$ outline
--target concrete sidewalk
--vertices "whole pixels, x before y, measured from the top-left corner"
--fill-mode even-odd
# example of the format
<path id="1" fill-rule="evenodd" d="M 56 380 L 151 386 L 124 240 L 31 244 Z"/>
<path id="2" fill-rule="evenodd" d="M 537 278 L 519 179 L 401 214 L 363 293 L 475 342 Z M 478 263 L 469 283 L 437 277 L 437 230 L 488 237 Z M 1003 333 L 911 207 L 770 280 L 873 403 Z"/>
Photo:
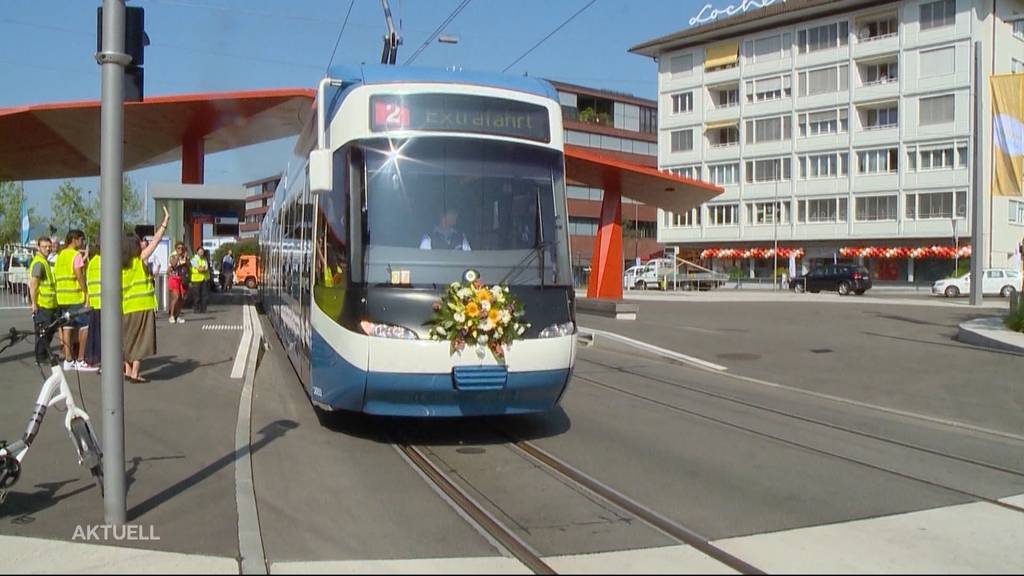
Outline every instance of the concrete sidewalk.
<path id="1" fill-rule="evenodd" d="M 243 308 L 241 295 L 218 295 L 204 315 L 186 313 L 185 325 L 169 325 L 165 315 L 157 316 L 158 355 L 142 362 L 142 374 L 151 381 L 144 384 L 125 383 L 125 417 L 128 524 L 134 527 L 132 534 L 103 533 L 103 503 L 87 470 L 79 466 L 58 409 L 51 409 L 25 461 L 22 477 L 0 508 L 0 573 L 18 571 L 238 571 L 238 533 L 234 477 L 235 448 L 234 437 L 242 380 L 229 378 L 239 341 Z M 0 405 L 0 438 L 15 440 L 24 430 L 43 379 L 33 361 L 32 342 L 22 342 L 0 357 L 0 370 L 4 375 L 4 400 Z M 102 438 L 100 377 L 95 373 L 72 372 L 67 375 L 78 404 L 90 412 L 98 436 Z M 30 329 L 28 310 L 0 311 L 0 328 Z M 35 563 L 41 558 L 63 560 Z"/>

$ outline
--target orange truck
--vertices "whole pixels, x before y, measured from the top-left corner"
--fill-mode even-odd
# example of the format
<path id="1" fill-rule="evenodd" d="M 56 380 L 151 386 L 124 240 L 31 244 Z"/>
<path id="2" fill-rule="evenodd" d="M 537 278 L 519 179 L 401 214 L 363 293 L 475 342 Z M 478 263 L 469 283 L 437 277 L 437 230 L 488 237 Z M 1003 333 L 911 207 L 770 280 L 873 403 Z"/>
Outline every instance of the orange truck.
<path id="1" fill-rule="evenodd" d="M 252 255 L 240 255 L 237 260 L 234 272 L 236 284 L 242 284 L 251 289 L 255 289 L 259 281 L 259 260 L 258 256 Z"/>

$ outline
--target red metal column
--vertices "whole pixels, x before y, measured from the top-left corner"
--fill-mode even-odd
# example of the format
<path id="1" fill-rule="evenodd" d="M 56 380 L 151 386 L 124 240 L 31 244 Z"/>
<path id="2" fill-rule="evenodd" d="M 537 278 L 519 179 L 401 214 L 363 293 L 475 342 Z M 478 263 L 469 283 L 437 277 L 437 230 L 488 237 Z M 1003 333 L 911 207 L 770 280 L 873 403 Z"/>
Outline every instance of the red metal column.
<path id="1" fill-rule="evenodd" d="M 601 217 L 593 252 L 587 297 L 600 299 L 621 300 L 623 293 L 622 281 L 623 269 L 621 213 L 621 180 L 616 177 L 605 177 Z"/>
<path id="2" fill-rule="evenodd" d="M 182 184 L 204 184 L 204 140 L 200 137 L 187 135 L 183 138 L 182 145 L 182 157 L 181 180 Z"/>

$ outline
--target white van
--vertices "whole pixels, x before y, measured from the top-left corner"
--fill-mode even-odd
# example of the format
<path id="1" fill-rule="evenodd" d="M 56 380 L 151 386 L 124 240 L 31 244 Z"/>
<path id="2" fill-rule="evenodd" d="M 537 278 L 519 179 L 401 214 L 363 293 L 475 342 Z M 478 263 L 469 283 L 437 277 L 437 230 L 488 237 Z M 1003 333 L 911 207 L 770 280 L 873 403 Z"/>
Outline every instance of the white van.
<path id="1" fill-rule="evenodd" d="M 640 289 L 656 288 L 660 287 L 662 280 L 667 278 L 673 271 L 673 259 L 660 258 L 651 260 L 642 265 L 631 267 L 624 276 L 624 287 Z"/>

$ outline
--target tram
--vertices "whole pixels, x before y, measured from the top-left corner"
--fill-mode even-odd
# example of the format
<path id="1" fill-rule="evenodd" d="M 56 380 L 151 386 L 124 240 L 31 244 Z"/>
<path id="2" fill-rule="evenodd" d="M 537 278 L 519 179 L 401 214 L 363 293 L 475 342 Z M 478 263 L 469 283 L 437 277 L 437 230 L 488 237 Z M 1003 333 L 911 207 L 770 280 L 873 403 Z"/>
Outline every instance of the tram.
<path id="1" fill-rule="evenodd" d="M 537 413 L 556 408 L 566 389 L 574 366 L 576 330 L 568 235 L 561 113 L 556 90 L 547 82 L 538 79 L 402 67 L 365 65 L 357 68 L 335 67 L 319 85 L 315 110 L 300 136 L 260 232 L 262 279 L 259 296 L 311 402 L 320 409 L 398 416 L 449 417 Z M 485 286 L 503 285 L 521 303 L 526 329 L 501 358 L 473 342 L 461 349 L 431 338 L 428 323 L 452 283 L 478 277 Z"/>

